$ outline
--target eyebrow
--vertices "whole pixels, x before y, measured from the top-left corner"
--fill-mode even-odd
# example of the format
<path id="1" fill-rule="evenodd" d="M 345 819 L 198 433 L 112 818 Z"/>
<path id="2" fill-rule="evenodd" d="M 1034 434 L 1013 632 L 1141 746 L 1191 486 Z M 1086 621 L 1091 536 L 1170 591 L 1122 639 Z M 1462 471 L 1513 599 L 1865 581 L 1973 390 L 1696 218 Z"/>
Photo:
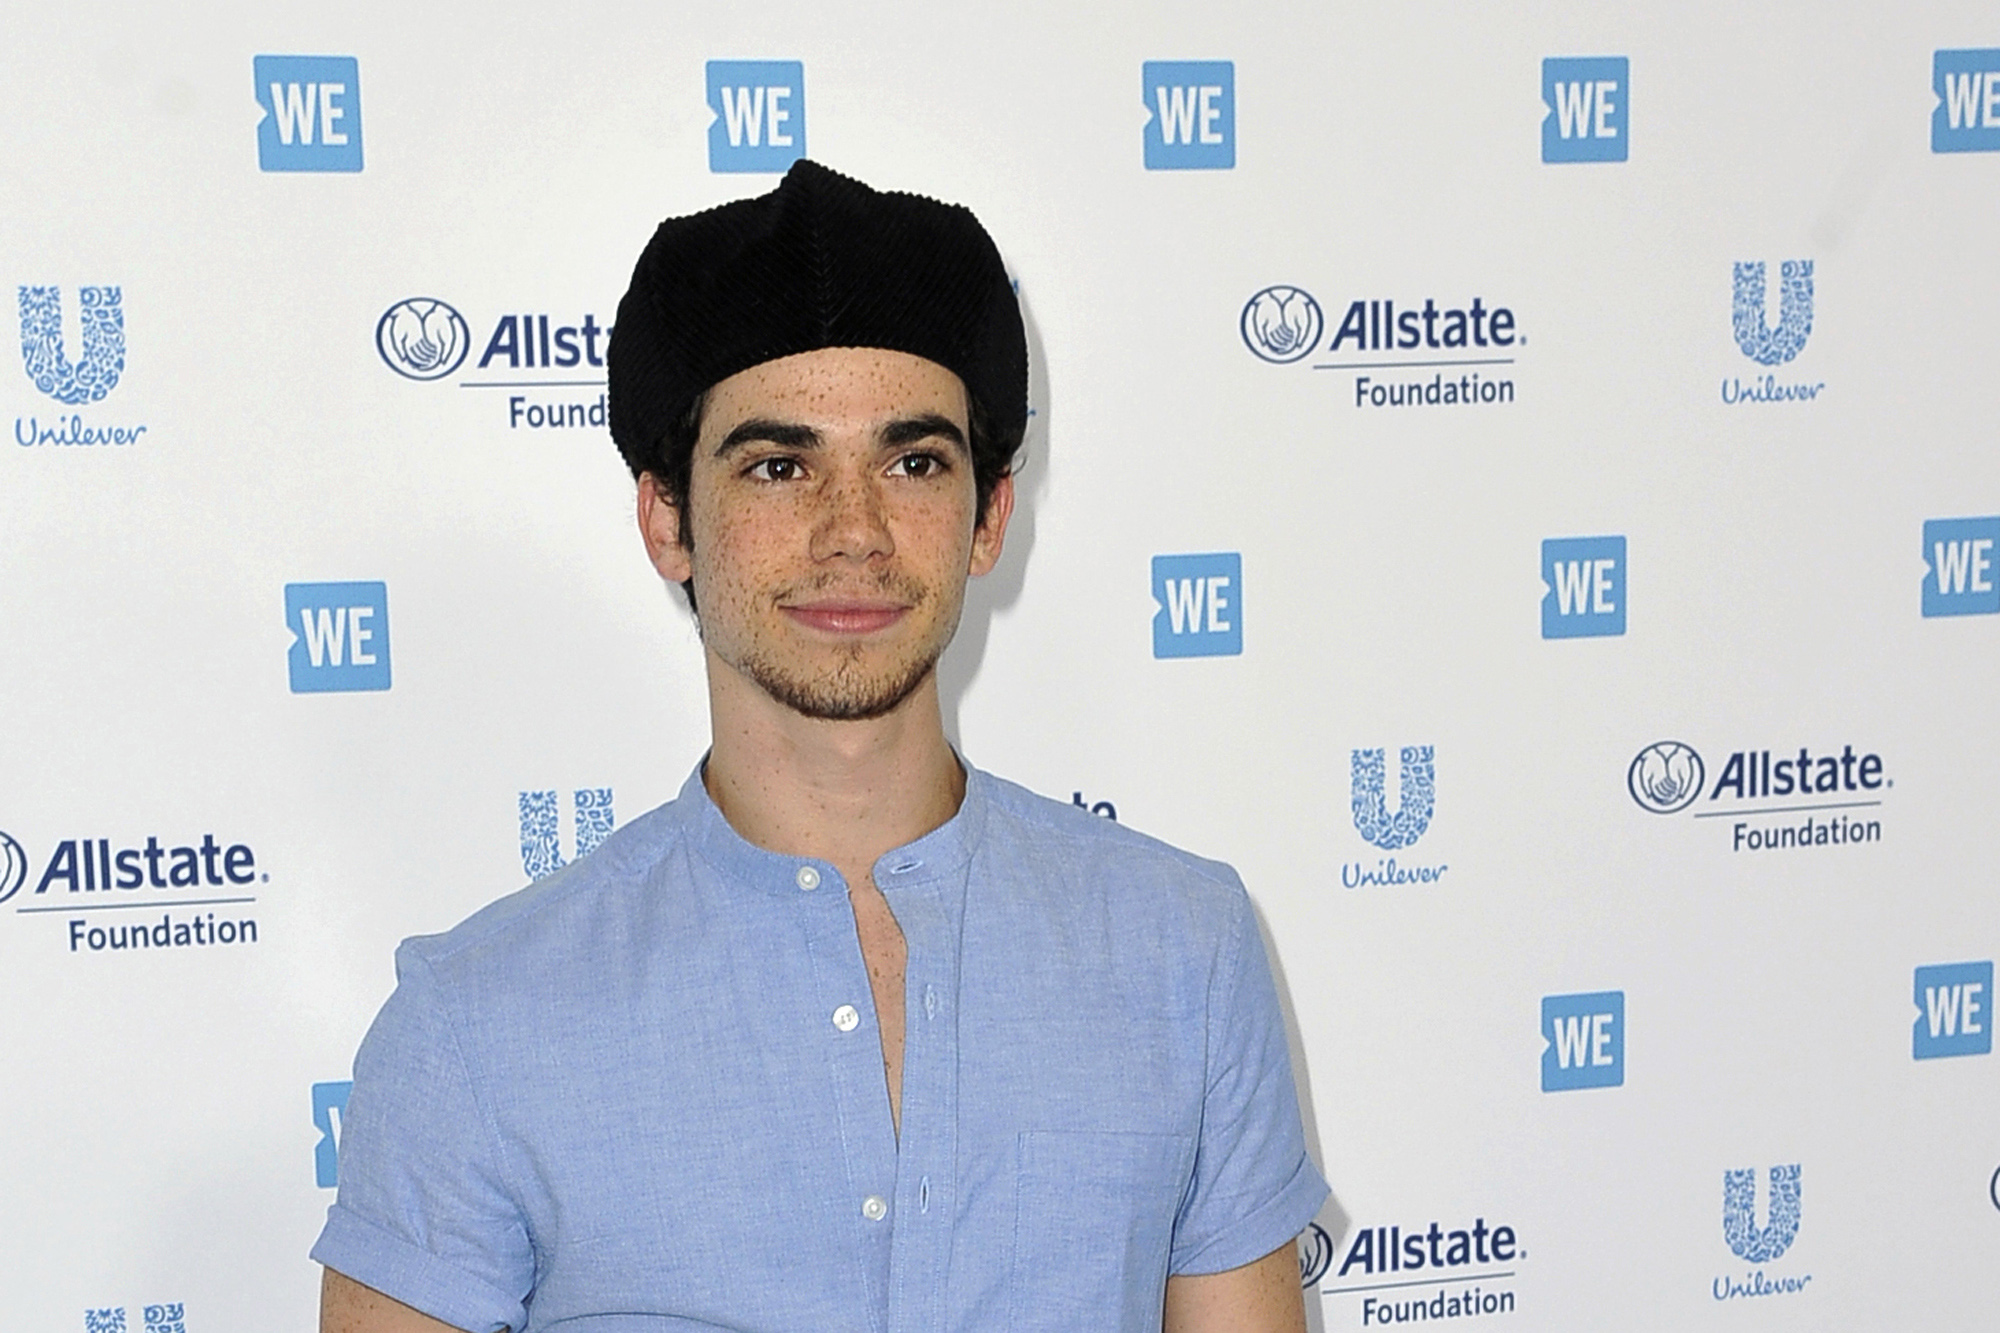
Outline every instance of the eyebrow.
<path id="1" fill-rule="evenodd" d="M 722 458 L 750 443 L 760 442 L 801 449 L 817 448 L 822 442 L 817 432 L 808 426 L 764 418 L 752 418 L 735 426 L 717 446 L 714 457 Z"/>
<path id="2" fill-rule="evenodd" d="M 727 433 L 717 446 L 713 457 L 723 458 L 751 443 L 765 443 L 804 450 L 817 449 L 823 442 L 818 432 L 810 426 L 767 418 L 751 418 L 739 424 Z M 879 431 L 878 440 L 885 447 L 896 448 L 933 438 L 945 439 L 963 451 L 968 450 L 965 434 L 950 418 L 937 413 L 924 413 L 891 421 Z"/>

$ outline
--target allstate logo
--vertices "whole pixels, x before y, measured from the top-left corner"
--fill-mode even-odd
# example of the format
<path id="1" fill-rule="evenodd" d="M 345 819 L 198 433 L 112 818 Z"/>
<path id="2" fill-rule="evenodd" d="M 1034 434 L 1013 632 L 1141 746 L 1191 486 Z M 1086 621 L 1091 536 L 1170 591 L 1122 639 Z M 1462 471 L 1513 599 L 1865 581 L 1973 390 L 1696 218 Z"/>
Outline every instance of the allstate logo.
<path id="1" fill-rule="evenodd" d="M 463 362 L 469 350 L 470 336 L 466 321 L 452 306 L 435 298 L 407 298 L 389 307 L 379 319 L 376 331 L 376 347 L 386 365 L 404 376 L 419 380 L 437 380 L 452 373 Z"/>
<path id="2" fill-rule="evenodd" d="M 78 288 L 81 353 L 74 363 L 67 358 L 63 344 L 60 288 L 53 286 L 22 286 L 18 289 L 22 352 L 25 371 L 40 391 L 68 406 L 101 401 L 115 386 L 126 363 L 121 288 L 88 286 Z"/>
<path id="3" fill-rule="evenodd" d="M 1756 1264 L 1772 1262 L 1782 1256 L 1791 1245 L 1799 1229 L 1801 1212 L 1800 1164 L 1789 1164 L 1769 1168 L 1768 1221 L 1761 1230 L 1753 1225 L 1757 1175 L 1754 1169 L 1730 1170 L 1724 1173 L 1723 1233 L 1731 1251 L 1742 1260 Z"/>
<path id="4" fill-rule="evenodd" d="M 1323 331 L 1324 319 L 1320 306 L 1309 294 L 1295 287 L 1274 285 L 1255 294 L 1245 306 L 1240 319 L 1240 330 L 1244 341 L 1251 351 L 1266 361 L 1277 363 L 1294 362 L 1309 354 L 1317 344 Z"/>
<path id="5" fill-rule="evenodd" d="M 1705 770 L 1701 758 L 1692 747 L 1676 741 L 1661 741 L 1641 749 L 1628 769 L 1628 789 L 1633 799 L 1643 808 L 1656 814 L 1672 814 L 1684 809 L 1696 799 L 1703 785 Z"/>
<path id="6" fill-rule="evenodd" d="M 1384 749 L 1355 749 L 1351 756 L 1351 800 L 1355 828 L 1366 841 L 1380 848 L 1393 851 L 1414 844 L 1426 831 L 1434 810 L 1434 749 L 1430 746 L 1404 746 L 1400 752 L 1400 807 L 1392 814 L 1386 809 L 1386 757 Z"/>
<path id="7" fill-rule="evenodd" d="M 5 832 L 0 832 L 0 903 L 9 900 L 23 885 L 28 869 L 27 856 L 17 841 Z"/>
<path id="8" fill-rule="evenodd" d="M 1733 323 L 1735 339 L 1743 353 L 1758 364 L 1772 366 L 1788 363 L 1801 352 L 1812 330 L 1814 295 L 1814 265 L 1812 260 L 1788 260 L 1781 263 L 1779 321 L 1775 329 L 1766 323 L 1766 265 L 1762 262 L 1737 262 L 1733 274 Z"/>
<path id="9" fill-rule="evenodd" d="M 1334 1257 L 1334 1245 L 1331 1235 L 1315 1221 L 1298 1240 L 1298 1253 L 1302 1288 L 1311 1288 L 1321 1281 L 1330 1268 Z"/>

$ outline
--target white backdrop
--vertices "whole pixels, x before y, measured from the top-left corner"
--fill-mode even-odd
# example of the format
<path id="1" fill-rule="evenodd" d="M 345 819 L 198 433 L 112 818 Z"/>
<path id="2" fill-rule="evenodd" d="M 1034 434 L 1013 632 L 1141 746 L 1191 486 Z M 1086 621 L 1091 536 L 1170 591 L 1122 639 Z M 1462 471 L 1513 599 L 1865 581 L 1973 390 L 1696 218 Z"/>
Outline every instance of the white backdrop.
<path id="1" fill-rule="evenodd" d="M 1193 5 L 486 5 L 16 6 L 0 19 L 0 279 L 20 291 L 23 360 L 2 366 L 0 649 L 0 990 L 10 1014 L 0 1086 L 0 1327 L 70 1333 L 246 1333 L 312 1326 L 340 1090 L 403 936 L 442 929 L 548 866 L 550 811 L 560 856 L 671 795 L 707 743 L 693 622 L 643 560 L 589 354 L 656 219 L 770 188 L 789 154 L 973 206 L 999 241 L 1031 317 L 1037 401 L 1015 530 L 945 666 L 951 729 L 975 763 L 1239 867 L 1263 915 L 1295 1021 L 1302 1098 L 1335 1199 L 1304 1251 L 1325 1328 L 1454 1316 L 1518 1329 L 1985 1328 L 2000 1294 L 2000 1134 L 1988 1010 L 2000 930 L 1991 844 L 2000 779 L 1993 547 L 2000 511 L 1993 386 L 2000 300 L 2000 23 L 1990 5 Z M 1367 390 L 1480 375 L 1502 401 L 1375 406 Z M 1794 765 L 1805 747 L 1813 790 L 1725 786 L 1732 754 Z M 1357 302 L 1418 345 L 1337 339 Z M 1812 819 L 1861 840 L 1751 850 Z M 1489 344 L 1447 345 L 1448 316 L 1479 299 Z"/>

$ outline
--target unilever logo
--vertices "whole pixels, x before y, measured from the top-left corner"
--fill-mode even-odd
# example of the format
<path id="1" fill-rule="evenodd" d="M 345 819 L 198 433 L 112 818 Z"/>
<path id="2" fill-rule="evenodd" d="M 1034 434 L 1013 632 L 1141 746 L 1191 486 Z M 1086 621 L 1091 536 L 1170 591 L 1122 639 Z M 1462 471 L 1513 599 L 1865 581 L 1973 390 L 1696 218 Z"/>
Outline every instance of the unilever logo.
<path id="1" fill-rule="evenodd" d="M 1395 850 L 1414 844 L 1428 828 L 1434 809 L 1434 748 L 1430 746 L 1404 746 L 1400 752 L 1400 805 L 1393 814 L 1386 809 L 1386 761 L 1384 749 L 1357 749 L 1352 752 L 1352 808 L 1355 827 L 1366 841 L 1385 850 Z"/>
<path id="2" fill-rule="evenodd" d="M 26 373 L 40 391 L 68 406 L 101 401 L 115 387 L 126 362 L 121 287 L 84 286 L 78 289 L 82 347 L 78 361 L 68 360 L 62 339 L 60 287 L 50 286 L 20 286 L 19 297 L 22 354 Z"/>
<path id="3" fill-rule="evenodd" d="M 1769 1168 L 1769 1197 L 1767 1225 L 1760 1229 L 1754 1225 L 1756 1174 L 1754 1169 L 1730 1170 L 1724 1173 L 1723 1231 L 1726 1242 L 1737 1257 L 1751 1264 L 1774 1262 L 1789 1249 L 1799 1229 L 1801 1208 L 1800 1164 L 1788 1164 Z"/>
<path id="4" fill-rule="evenodd" d="M 142 1307 L 140 1333 L 186 1333 L 185 1303 L 147 1304 Z M 84 1333 L 132 1333 L 133 1325 L 128 1322 L 126 1306 L 86 1308 L 84 1312 Z"/>
<path id="5" fill-rule="evenodd" d="M 1334 1258 L 1334 1242 L 1329 1233 L 1314 1221 L 1298 1239 L 1298 1255 L 1302 1288 L 1310 1288 L 1318 1284 L 1329 1270 Z"/>
<path id="6" fill-rule="evenodd" d="M 9 834 L 0 831 L 0 903 L 8 900 L 23 886 L 28 869 L 28 858 L 18 842 Z"/>
<path id="7" fill-rule="evenodd" d="M 1647 746 L 1638 753 L 1628 770 L 1628 791 L 1642 808 L 1657 814 L 1672 814 L 1684 809 L 1700 795 L 1706 771 L 1699 755 L 1691 746 L 1676 741 L 1662 741 Z"/>
<path id="8" fill-rule="evenodd" d="M 458 310 L 436 298 L 406 298 L 389 307 L 379 319 L 375 335 L 378 352 L 388 367 L 407 377 L 419 380 L 437 380 L 454 372 L 469 352 L 470 330 Z"/>
<path id="9" fill-rule="evenodd" d="M 1767 324 L 1766 265 L 1762 262 L 1739 262 L 1734 265 L 1733 288 L 1733 323 L 1735 339 L 1742 353 L 1760 365 L 1775 366 L 1790 362 L 1801 352 L 1811 332 L 1814 300 L 1813 260 L 1786 260 L 1781 263 L 1779 321 L 1775 328 Z"/>
<path id="10" fill-rule="evenodd" d="M 1240 319 L 1240 330 L 1246 346 L 1261 359 L 1276 363 L 1294 362 L 1309 354 L 1318 343 L 1324 328 L 1323 311 L 1313 297 L 1301 289 L 1289 286 L 1272 286 L 1256 293 L 1245 306 Z"/>
<path id="11" fill-rule="evenodd" d="M 532 882 L 553 873 L 566 865 L 560 846 L 558 793 L 554 790 L 519 791 L 518 807 L 521 857 L 524 872 Z M 574 855 L 578 860 L 590 853 L 611 833 L 615 825 L 613 788 L 575 788 L 573 792 L 574 828 Z"/>

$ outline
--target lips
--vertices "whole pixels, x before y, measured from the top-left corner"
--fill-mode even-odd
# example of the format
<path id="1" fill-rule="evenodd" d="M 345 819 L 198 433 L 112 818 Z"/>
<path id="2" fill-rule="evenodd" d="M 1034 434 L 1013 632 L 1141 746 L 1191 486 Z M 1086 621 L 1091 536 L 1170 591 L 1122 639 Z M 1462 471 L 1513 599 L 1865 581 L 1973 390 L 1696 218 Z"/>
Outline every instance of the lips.
<path id="1" fill-rule="evenodd" d="M 861 599 L 829 599 L 780 607 L 794 622 L 824 633 L 843 636 L 859 636 L 874 633 L 893 625 L 908 613 L 909 607 L 903 603 Z"/>

